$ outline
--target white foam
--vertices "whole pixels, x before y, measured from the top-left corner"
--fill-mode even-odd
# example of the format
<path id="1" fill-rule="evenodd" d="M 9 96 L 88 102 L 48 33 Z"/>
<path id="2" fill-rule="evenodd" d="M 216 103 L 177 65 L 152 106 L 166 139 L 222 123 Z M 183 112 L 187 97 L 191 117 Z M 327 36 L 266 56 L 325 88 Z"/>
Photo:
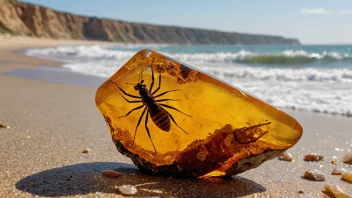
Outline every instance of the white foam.
<path id="1" fill-rule="evenodd" d="M 250 67 L 236 62 L 258 55 L 250 51 L 243 50 L 233 53 L 229 52 L 207 53 L 164 53 L 173 58 L 189 64 L 230 83 L 248 92 L 253 94 L 277 107 L 285 107 L 318 112 L 322 112 L 352 116 L 352 69 L 346 68 L 315 68 L 311 67 L 293 68 L 285 67 L 281 68 L 265 67 Z M 107 78 L 111 76 L 121 66 L 130 58 L 135 54 L 135 50 L 127 50 L 130 49 L 138 49 L 144 45 L 121 45 L 118 50 L 110 47 L 106 48 L 99 46 L 65 46 L 54 48 L 26 50 L 25 53 L 28 55 L 67 62 L 63 66 L 75 72 Z M 348 54 L 340 54 L 336 52 L 310 53 L 303 50 L 286 50 L 275 54 L 290 57 L 304 56 L 318 60 L 327 57 L 331 57 L 337 60 L 345 58 L 350 58 Z M 165 47 L 160 45 L 152 45 L 155 49 Z"/>
<path id="2" fill-rule="evenodd" d="M 114 61 L 92 61 L 88 62 L 67 63 L 62 66 L 65 68 L 67 68 L 74 72 L 80 73 L 82 74 L 96 76 L 106 78 L 110 77 L 113 74 L 124 64 L 122 63 L 117 63 Z"/>
<path id="3" fill-rule="evenodd" d="M 220 72 L 217 70 L 210 70 L 206 69 L 206 71 L 226 81 L 235 86 L 240 88 L 277 107 L 283 108 L 282 107 L 319 112 L 352 116 L 352 88 L 351 81 L 348 83 L 324 81 L 310 81 L 290 80 L 286 81 L 279 78 L 266 78 L 262 76 L 259 78 L 252 78 L 250 72 L 248 75 L 237 77 L 231 74 Z"/>
<path id="4" fill-rule="evenodd" d="M 352 84 L 352 69 L 342 68 L 338 69 L 316 68 L 278 68 L 256 67 L 248 67 L 239 66 L 235 67 L 200 67 L 204 70 L 206 70 L 213 74 L 217 74 L 221 71 L 220 77 L 223 78 L 230 77 L 239 79 L 258 80 L 275 80 L 283 82 L 294 81 L 309 81 L 326 82 L 330 83 L 339 82 L 348 84 Z"/>
<path id="5" fill-rule="evenodd" d="M 136 52 L 127 50 L 125 49 L 133 49 L 145 48 L 158 49 L 163 47 L 167 47 L 169 45 L 160 45 L 152 44 L 146 45 L 128 44 L 126 45 L 118 45 L 106 47 L 98 46 L 99 45 L 87 46 L 82 45 L 80 46 L 63 46 L 55 48 L 38 49 L 34 49 L 26 50 L 25 54 L 32 56 L 46 57 L 49 56 L 49 58 L 64 58 L 65 56 L 68 61 L 73 57 L 83 59 L 85 60 L 90 59 L 127 59 L 132 56 Z M 205 53 L 163 53 L 166 55 L 171 56 L 176 59 L 186 62 L 192 61 L 193 62 L 210 62 L 229 63 L 241 61 L 252 57 L 269 55 L 274 56 L 285 56 L 289 58 L 301 56 L 314 59 L 320 59 L 328 57 L 336 59 L 350 58 L 348 54 L 340 54 L 336 52 L 310 53 L 303 50 L 285 50 L 279 53 L 269 54 L 258 54 L 245 50 L 241 50 L 237 52 L 227 52 Z M 118 46 L 119 50 L 113 49 L 113 48 Z"/>
<path id="6" fill-rule="evenodd" d="M 80 45 L 82 46 L 63 46 L 55 48 L 35 49 L 26 50 L 24 54 L 31 56 L 36 56 L 45 57 L 53 59 L 63 58 L 64 57 L 66 61 L 71 59 L 72 58 L 75 60 L 79 59 L 80 60 L 85 60 L 94 58 L 95 59 L 126 59 L 132 56 L 134 53 L 130 51 L 116 51 L 108 48 L 104 48 L 98 45 L 88 46 Z"/>
<path id="7" fill-rule="evenodd" d="M 248 57 L 254 56 L 255 54 L 249 51 L 243 50 L 238 51 L 240 52 L 232 53 L 228 52 L 208 53 L 199 53 L 191 54 L 181 53 L 177 53 L 173 54 L 165 53 L 165 55 L 171 56 L 178 60 L 180 60 L 186 62 L 192 61 L 193 62 L 212 62 L 229 63 L 233 62 L 236 60 L 243 60 Z"/>

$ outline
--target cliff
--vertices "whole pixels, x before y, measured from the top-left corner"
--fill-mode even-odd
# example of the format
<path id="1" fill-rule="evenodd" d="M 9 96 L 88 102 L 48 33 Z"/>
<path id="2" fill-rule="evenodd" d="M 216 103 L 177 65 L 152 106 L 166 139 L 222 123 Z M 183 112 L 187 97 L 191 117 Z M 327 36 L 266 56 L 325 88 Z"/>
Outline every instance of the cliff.
<path id="1" fill-rule="evenodd" d="M 53 10 L 45 7 L 22 2 L 18 2 L 15 0 L 0 0 L 0 33 L 5 32 L 13 34 L 62 39 L 102 40 L 107 41 L 141 43 L 164 43 L 187 44 L 299 44 L 298 39 L 290 39 L 278 36 L 274 36 L 247 34 L 231 32 L 225 32 L 192 28 L 188 28 L 169 26 L 162 26 L 146 24 L 126 22 L 123 21 L 82 16 Z"/>

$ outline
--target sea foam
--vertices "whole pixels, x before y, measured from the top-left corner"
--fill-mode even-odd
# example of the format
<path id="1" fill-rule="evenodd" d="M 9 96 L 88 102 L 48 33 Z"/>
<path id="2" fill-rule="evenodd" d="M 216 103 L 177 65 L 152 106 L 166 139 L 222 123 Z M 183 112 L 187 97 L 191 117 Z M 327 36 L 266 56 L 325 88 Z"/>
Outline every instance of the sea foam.
<path id="1" fill-rule="evenodd" d="M 336 61 L 347 61 L 352 63 L 352 58 L 347 53 L 341 54 L 337 52 L 326 52 L 318 53 L 314 52 L 310 53 L 303 50 L 285 50 L 277 53 L 259 54 L 246 50 L 240 50 L 237 52 L 195 53 L 163 53 L 178 60 L 189 62 L 189 61 L 202 63 L 206 62 L 231 63 L 246 63 L 269 64 L 303 64 L 321 60 L 323 60 L 329 63 Z M 70 60 L 70 57 L 88 59 L 126 59 L 132 56 L 136 52 L 130 50 L 141 49 L 145 46 L 141 45 L 123 45 L 117 50 L 111 47 L 109 48 L 96 45 L 94 46 L 64 46 L 55 48 L 37 49 L 26 50 L 25 54 L 32 56 L 50 56 L 50 58 L 58 58 L 65 57 Z M 158 49 L 169 45 L 147 45 L 144 47 L 148 47 L 152 49 Z M 307 61 L 302 62 L 302 58 Z"/>
<path id="2" fill-rule="evenodd" d="M 167 45 L 151 45 L 147 46 L 130 44 L 132 45 L 106 46 L 63 46 L 55 48 L 37 49 L 30 49 L 23 52 L 27 55 L 56 60 L 65 62 L 63 67 L 68 68 L 74 72 L 108 78 L 117 70 L 140 49 L 147 47 L 161 51 L 165 50 L 163 54 L 193 66 L 244 90 L 277 107 L 284 107 L 311 111 L 345 115 L 352 116 L 352 67 L 334 67 L 329 65 L 347 62 L 347 66 L 352 64 L 350 54 L 332 51 L 312 52 L 301 50 L 286 49 L 272 53 L 263 53 L 259 54 L 246 49 L 239 50 L 235 52 L 218 52 L 208 53 L 195 50 L 196 51 L 186 53 L 181 50 L 177 51 L 167 50 L 164 48 L 171 48 Z"/>

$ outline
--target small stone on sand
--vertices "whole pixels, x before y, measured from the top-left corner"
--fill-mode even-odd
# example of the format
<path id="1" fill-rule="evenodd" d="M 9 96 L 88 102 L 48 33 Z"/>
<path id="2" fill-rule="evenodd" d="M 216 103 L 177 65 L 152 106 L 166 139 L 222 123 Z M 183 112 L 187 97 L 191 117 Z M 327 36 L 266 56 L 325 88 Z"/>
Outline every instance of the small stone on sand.
<path id="1" fill-rule="evenodd" d="M 81 153 L 85 153 L 85 154 L 90 152 L 90 149 L 85 149 L 81 151 L 83 152 Z"/>
<path id="2" fill-rule="evenodd" d="M 338 185 L 325 185 L 325 188 L 326 192 L 331 193 L 334 197 L 339 198 L 350 198 L 351 196 L 347 194 L 343 191 L 340 189 Z"/>
<path id="3" fill-rule="evenodd" d="M 325 177 L 323 173 L 321 171 L 314 169 L 312 170 L 307 170 L 304 175 L 303 177 L 306 179 L 314 181 L 325 181 Z"/>
<path id="4" fill-rule="evenodd" d="M 293 159 L 292 154 L 288 153 L 289 152 L 284 152 L 282 156 L 279 157 L 280 160 L 289 161 L 293 161 Z"/>
<path id="5" fill-rule="evenodd" d="M 343 168 L 336 168 L 338 167 L 334 168 L 331 174 L 334 175 L 340 175 L 344 172 L 345 172 L 347 171 Z"/>
<path id="6" fill-rule="evenodd" d="M 344 155 L 344 159 L 343 162 L 346 163 L 351 164 L 352 166 L 352 153 L 348 153 Z"/>
<path id="7" fill-rule="evenodd" d="M 120 193 L 124 195 L 135 195 L 137 192 L 137 190 L 135 186 L 129 185 L 121 185 L 123 186 L 119 186 L 119 188 L 118 188 Z"/>
<path id="8" fill-rule="evenodd" d="M 342 178 L 347 181 L 351 183 L 352 183 L 352 172 L 343 172 L 342 174 Z"/>
<path id="9" fill-rule="evenodd" d="M 315 153 L 310 153 L 312 154 L 307 154 L 304 159 L 306 161 L 319 161 L 324 159 L 325 158 L 321 155 L 319 155 Z"/>
<path id="10" fill-rule="evenodd" d="M 102 173 L 104 176 L 113 177 L 117 177 L 121 176 L 121 173 L 117 171 L 113 170 L 103 170 Z"/>
<path id="11" fill-rule="evenodd" d="M 8 125 L 4 124 L 0 124 L 0 128 L 8 128 L 6 129 L 10 128 Z"/>
<path id="12" fill-rule="evenodd" d="M 304 194 L 304 191 L 303 190 L 299 190 L 298 193 L 300 194 Z"/>
<path id="13" fill-rule="evenodd" d="M 337 160 L 335 159 L 331 161 L 331 164 L 337 164 Z"/>

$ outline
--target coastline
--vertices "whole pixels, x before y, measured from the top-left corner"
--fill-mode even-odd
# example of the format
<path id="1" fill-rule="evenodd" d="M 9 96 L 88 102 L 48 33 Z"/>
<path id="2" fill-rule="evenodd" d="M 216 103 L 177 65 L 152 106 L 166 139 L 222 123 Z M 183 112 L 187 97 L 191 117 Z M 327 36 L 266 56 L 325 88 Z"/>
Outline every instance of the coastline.
<path id="1" fill-rule="evenodd" d="M 302 139 L 289 152 L 293 154 L 294 162 L 285 162 L 274 159 L 265 163 L 259 167 L 236 176 L 230 181 L 215 180 L 203 181 L 147 176 L 140 173 L 129 159 L 119 154 L 113 143 L 109 134 L 104 120 L 97 110 L 94 102 L 95 88 L 84 86 L 42 81 L 1 74 L 14 69 L 32 69 L 38 66 L 61 66 L 59 62 L 30 57 L 13 52 L 24 48 L 49 47 L 61 45 L 94 44 L 102 42 L 50 40 L 25 37 L 12 37 L 13 41 L 0 37 L 0 89 L 2 93 L 0 97 L 0 123 L 8 124 L 10 129 L 0 129 L 0 148 L 1 152 L 0 171 L 0 197 L 33 196 L 78 196 L 82 195 L 95 196 L 116 196 L 114 187 L 123 184 L 140 185 L 144 190 L 139 191 L 139 196 L 172 196 L 195 197 L 215 195 L 219 197 L 248 196 L 278 196 L 299 197 L 298 191 L 303 190 L 306 197 L 318 197 L 323 195 L 324 184 L 338 184 L 345 192 L 352 194 L 351 184 L 341 180 L 339 176 L 334 176 L 330 174 L 334 167 L 343 167 L 352 172 L 352 167 L 341 162 L 342 153 L 352 152 L 352 141 L 349 128 L 352 123 L 352 119 L 341 116 L 337 116 L 290 110 L 284 111 L 296 118 L 302 125 L 304 129 Z M 325 173 L 326 181 L 322 182 L 313 182 L 300 178 L 308 167 L 318 169 Z M 101 176 L 101 170 L 121 168 L 128 171 L 119 179 L 111 179 Z M 316 152 L 325 156 L 325 161 L 314 163 L 303 162 L 304 154 Z M 334 155 L 339 162 L 338 165 L 331 164 Z M 91 151 L 87 154 L 80 153 L 86 147 Z"/>
<path id="2" fill-rule="evenodd" d="M 1 73 L 10 69 L 17 68 L 33 68 L 39 65 L 52 66 L 61 66 L 62 64 L 57 61 L 48 60 L 35 57 L 26 56 L 20 53 L 16 53 L 17 51 L 29 48 L 35 48 L 56 47 L 62 45 L 89 45 L 102 44 L 106 45 L 113 44 L 110 42 L 98 41 L 76 40 L 59 40 L 43 38 L 32 37 L 18 36 L 13 36 L 5 34 L 0 34 L 0 57 L 1 63 L 12 63 L 11 67 L 8 67 L 4 64 L 0 68 Z M 12 60 L 22 60 L 20 61 L 14 61 Z"/>
<path id="3" fill-rule="evenodd" d="M 0 75 L 12 76 L 40 80 L 48 82 L 55 82 L 69 84 L 85 85 L 92 87 L 97 87 L 104 82 L 103 78 L 94 77 L 76 73 L 62 69 L 63 62 L 56 61 L 37 57 L 27 56 L 20 52 L 22 50 L 32 48 L 42 48 L 62 46 L 87 45 L 110 45 L 117 44 L 112 42 L 98 41 L 74 40 L 58 40 L 42 38 L 37 38 L 17 36 L 12 36 L 0 35 L 0 65 L 1 63 L 0 71 Z"/>

